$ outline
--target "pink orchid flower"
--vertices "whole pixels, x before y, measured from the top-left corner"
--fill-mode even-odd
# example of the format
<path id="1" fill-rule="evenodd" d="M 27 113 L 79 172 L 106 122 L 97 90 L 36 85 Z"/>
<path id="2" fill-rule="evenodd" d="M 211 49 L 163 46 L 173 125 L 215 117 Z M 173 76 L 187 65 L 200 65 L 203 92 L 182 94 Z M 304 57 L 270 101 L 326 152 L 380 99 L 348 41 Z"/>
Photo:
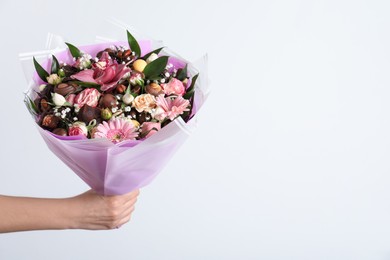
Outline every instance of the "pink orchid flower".
<path id="1" fill-rule="evenodd" d="M 101 57 L 98 62 L 97 62 L 92 65 L 92 69 L 83 70 L 76 74 L 71 77 L 84 82 L 89 82 L 96 83 L 101 85 L 101 91 L 106 91 L 111 89 L 115 87 L 115 86 L 123 76 L 127 73 L 131 71 L 125 64 L 118 64 L 112 60 L 107 52 L 103 52 Z"/>

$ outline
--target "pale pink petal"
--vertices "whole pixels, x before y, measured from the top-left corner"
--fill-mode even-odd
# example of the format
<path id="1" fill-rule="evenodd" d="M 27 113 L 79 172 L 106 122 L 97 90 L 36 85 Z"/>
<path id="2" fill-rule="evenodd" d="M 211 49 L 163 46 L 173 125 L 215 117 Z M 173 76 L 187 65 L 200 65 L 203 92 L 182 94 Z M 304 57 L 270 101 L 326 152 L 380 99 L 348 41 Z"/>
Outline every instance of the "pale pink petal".
<path id="1" fill-rule="evenodd" d="M 94 71 L 92 70 L 83 70 L 76 74 L 71 76 L 71 78 L 76 79 L 80 81 L 87 82 L 97 83 L 93 77 Z"/>
<path id="2" fill-rule="evenodd" d="M 132 70 L 124 65 L 126 64 L 121 64 L 117 65 L 115 70 L 116 74 L 113 80 L 114 81 L 118 82 L 125 74 L 131 71 Z"/>

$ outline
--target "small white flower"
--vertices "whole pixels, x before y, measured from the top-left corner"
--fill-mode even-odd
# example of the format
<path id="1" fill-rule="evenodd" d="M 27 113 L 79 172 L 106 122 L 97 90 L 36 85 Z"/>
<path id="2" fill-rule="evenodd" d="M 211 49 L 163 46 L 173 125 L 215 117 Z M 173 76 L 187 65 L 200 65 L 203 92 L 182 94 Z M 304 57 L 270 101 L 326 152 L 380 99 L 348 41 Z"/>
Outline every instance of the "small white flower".
<path id="1" fill-rule="evenodd" d="M 125 103 L 126 105 L 130 105 L 134 99 L 133 95 L 129 94 L 124 94 L 122 98 L 124 104 Z"/>
<path id="2" fill-rule="evenodd" d="M 152 53 L 146 60 L 147 63 L 150 63 L 158 58 L 158 55 L 154 53 Z"/>
<path id="3" fill-rule="evenodd" d="M 91 62 L 90 59 L 92 58 L 91 55 L 87 54 L 83 54 L 83 56 L 82 56 L 78 59 L 79 69 L 81 70 L 89 68 L 91 66 Z"/>
<path id="4" fill-rule="evenodd" d="M 62 79 L 56 74 L 52 74 L 50 75 L 46 78 L 49 84 L 54 85 L 61 83 Z"/>
<path id="5" fill-rule="evenodd" d="M 61 117 L 62 118 L 64 119 L 66 116 L 65 114 L 62 114 Z"/>
<path id="6" fill-rule="evenodd" d="M 114 107 L 111 109 L 112 113 L 116 113 L 118 109 L 115 107 Z"/>
<path id="7" fill-rule="evenodd" d="M 52 93 L 52 98 L 53 102 L 56 106 L 60 107 L 64 105 L 66 101 L 65 97 L 57 93 Z"/>
<path id="8" fill-rule="evenodd" d="M 126 106 L 125 108 L 125 112 L 130 112 L 131 111 L 131 107 L 130 106 Z"/>
<path id="9" fill-rule="evenodd" d="M 160 83 L 165 83 L 165 79 L 164 78 L 160 80 Z"/>
<path id="10" fill-rule="evenodd" d="M 170 75 L 170 73 L 169 72 L 165 72 L 164 76 L 165 74 L 165 77 L 169 77 Z"/>
<path id="11" fill-rule="evenodd" d="M 55 114 L 56 117 L 60 117 L 61 115 L 61 113 L 57 112 Z"/>
<path id="12" fill-rule="evenodd" d="M 79 119 L 76 117 L 74 117 L 73 120 L 76 121 Z"/>

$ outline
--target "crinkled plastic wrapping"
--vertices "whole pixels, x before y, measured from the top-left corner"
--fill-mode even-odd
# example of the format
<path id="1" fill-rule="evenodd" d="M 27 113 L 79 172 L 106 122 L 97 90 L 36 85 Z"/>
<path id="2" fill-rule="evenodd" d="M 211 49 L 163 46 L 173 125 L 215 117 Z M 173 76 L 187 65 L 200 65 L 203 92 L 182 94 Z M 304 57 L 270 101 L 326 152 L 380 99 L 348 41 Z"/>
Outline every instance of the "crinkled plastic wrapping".
<path id="1" fill-rule="evenodd" d="M 164 167 L 196 127 L 196 114 L 187 124 L 180 117 L 175 120 L 150 137 L 142 141 L 125 141 L 115 144 L 106 139 L 87 139 L 79 137 L 61 137 L 41 128 L 37 123 L 37 128 L 50 150 L 59 158 L 93 189 L 101 194 L 108 195 L 124 194 L 149 184 Z M 53 53 L 58 60 L 71 64 L 72 58 L 61 37 L 49 34 L 47 45 L 48 50 L 34 53 L 21 54 L 20 58 L 29 87 L 26 94 L 34 100 L 38 86 L 41 82 L 35 71 L 32 60 L 33 55 L 47 70 L 50 66 L 50 57 Z M 175 57 L 168 60 L 175 65 L 181 66 L 188 63 L 188 70 L 191 77 L 199 72 L 200 74 L 195 86 L 195 95 L 193 111 L 194 115 L 199 110 L 205 101 L 208 93 L 207 76 L 207 56 L 194 63 L 189 62 L 165 48 L 165 54 Z M 127 42 L 102 42 L 103 37 L 98 37 L 99 43 L 80 47 L 81 50 L 95 56 L 98 51 L 113 45 L 120 45 L 127 46 Z M 143 54 L 161 46 L 162 42 L 150 40 L 139 40 L 141 48 Z M 125 29 L 121 32 L 125 35 Z"/>

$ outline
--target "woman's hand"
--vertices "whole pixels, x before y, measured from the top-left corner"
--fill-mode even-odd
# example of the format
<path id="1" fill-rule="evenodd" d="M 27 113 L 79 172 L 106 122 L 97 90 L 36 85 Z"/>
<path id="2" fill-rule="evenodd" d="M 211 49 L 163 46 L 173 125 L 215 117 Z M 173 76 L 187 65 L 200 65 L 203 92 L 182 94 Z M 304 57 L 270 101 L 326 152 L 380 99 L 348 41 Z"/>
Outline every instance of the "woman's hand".
<path id="1" fill-rule="evenodd" d="M 118 196 L 101 196 L 97 194 L 92 190 L 70 199 L 69 204 L 75 216 L 71 218 L 74 220 L 74 228 L 98 230 L 103 229 L 109 229 L 118 228 L 129 221 L 139 194 L 139 190 L 134 191 L 124 195 Z"/>
<path id="2" fill-rule="evenodd" d="M 77 229 L 104 230 L 118 228 L 130 220 L 139 191 L 137 190 L 124 195 L 108 196 L 101 196 L 91 190 L 75 197 L 63 199 L 49 199 L 21 197 L 0 196 L 0 233 L 33 230 L 64 229 Z"/>

